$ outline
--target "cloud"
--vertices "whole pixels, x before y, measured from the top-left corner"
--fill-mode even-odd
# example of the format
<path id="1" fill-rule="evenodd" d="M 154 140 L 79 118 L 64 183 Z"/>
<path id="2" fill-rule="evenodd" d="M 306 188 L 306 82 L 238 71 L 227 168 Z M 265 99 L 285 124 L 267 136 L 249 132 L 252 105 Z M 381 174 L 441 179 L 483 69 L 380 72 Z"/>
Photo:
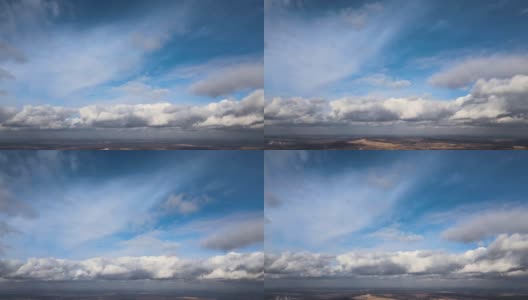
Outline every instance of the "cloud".
<path id="1" fill-rule="evenodd" d="M 11 73 L 1 68 L 0 69 L 0 80 L 4 80 L 8 79 L 10 80 L 14 80 L 15 78 Z"/>
<path id="2" fill-rule="evenodd" d="M 5 222 L 4 221 L 0 221 L 0 237 L 3 237 L 10 234 L 18 232 L 17 230 Z"/>
<path id="3" fill-rule="evenodd" d="M 242 63 L 224 67 L 219 70 L 213 72 L 204 79 L 197 82 L 190 86 L 190 90 L 193 94 L 215 97 L 232 94 L 232 93 L 244 90 L 260 89 L 264 87 L 264 78 L 263 80 L 264 67 L 262 63 Z"/>
<path id="4" fill-rule="evenodd" d="M 25 55 L 21 50 L 14 47 L 4 42 L 0 42 L 0 62 L 6 62 L 13 61 L 17 63 L 23 63 L 27 61 L 27 59 Z"/>
<path id="5" fill-rule="evenodd" d="M 223 228 L 207 237 L 201 242 L 202 246 L 207 248 L 225 251 L 241 248 L 258 243 L 263 242 L 264 238 L 264 222 L 263 218 L 256 218 L 251 220 L 245 220 L 229 224 Z"/>
<path id="6" fill-rule="evenodd" d="M 39 106 L 26 105 L 22 109 L 8 108 L 3 108 L 4 119 L 0 124 L 0 128 L 9 129 L 71 129 L 94 128 L 118 128 L 165 127 L 185 129 L 203 129 L 214 128 L 218 129 L 235 128 L 263 128 L 263 112 L 264 98 L 262 90 L 256 90 L 241 100 L 226 99 L 200 106 L 186 106 L 167 103 L 137 104 L 123 104 L 91 105 L 78 108 L 69 108 L 49 105 Z"/>
<path id="7" fill-rule="evenodd" d="M 117 19 L 109 23 L 94 22 L 88 26 L 71 18 L 75 13 L 76 5 L 65 1 L 3 1 L 0 5 L 0 11 L 5 12 L 0 17 L 0 40 L 10 41 L 10 44 L 0 43 L 0 62 L 6 62 L 5 68 L 18 79 L 10 88 L 25 97 L 27 94 L 40 100 L 52 99 L 56 101 L 72 100 L 87 90 L 109 83 L 122 81 L 144 68 L 148 55 L 163 47 L 173 38 L 186 32 L 190 6 L 183 3 L 172 5 L 167 10 L 146 11 L 144 15 L 131 21 L 127 18 Z M 56 23 L 58 15 L 65 23 Z M 80 26 L 69 26 L 73 22 Z"/>
<path id="8" fill-rule="evenodd" d="M 272 278 L 297 277 L 378 277 L 383 278 L 389 276 L 436 276 L 436 278 L 510 278 L 521 277 L 526 278 L 528 274 L 528 235 L 518 234 L 507 235 L 503 234 L 499 236 L 486 247 L 481 247 L 461 253 L 452 253 L 422 250 L 413 251 L 381 252 L 366 251 L 345 253 L 337 256 L 308 253 L 284 253 L 277 255 L 266 255 L 265 264 L 266 275 Z"/>
<path id="9" fill-rule="evenodd" d="M 152 255 L 174 255 L 181 245 L 177 242 L 164 240 L 159 238 L 160 232 L 156 230 L 154 231 L 148 232 L 134 237 L 130 239 L 118 242 L 121 249 L 116 252 L 122 255 L 133 256 L 139 256 L 149 252 Z"/>
<path id="10" fill-rule="evenodd" d="M 107 258 L 99 257 L 79 261 L 51 258 L 31 258 L 24 262 L 13 260 L 0 260 L 0 278 L 8 280 L 54 281 L 89 280 L 133 280 L 148 279 L 152 280 L 173 279 L 204 280 L 262 280 L 263 274 L 264 253 L 259 252 L 244 254 L 232 252 L 222 256 L 217 256 L 202 260 L 187 260 L 174 256 L 152 256 Z"/>
<path id="11" fill-rule="evenodd" d="M 135 46 L 147 51 L 153 51 L 162 48 L 167 41 L 170 37 L 170 34 L 167 32 L 147 34 L 137 32 L 132 35 L 131 40 L 134 46 Z"/>
<path id="12" fill-rule="evenodd" d="M 265 20 L 265 58 L 266 66 L 265 71 L 266 91 L 271 91 L 275 94 L 289 94 L 304 95 L 330 88 L 334 84 L 358 72 L 380 52 L 396 34 L 401 26 L 404 14 L 378 4 L 369 3 L 357 8 L 345 8 L 339 11 L 323 11 L 317 15 L 304 16 L 301 9 L 284 9 L 270 4 Z"/>
<path id="13" fill-rule="evenodd" d="M 240 206 L 232 206 L 226 215 L 214 209 L 201 212 L 184 210 L 188 215 L 179 215 L 181 207 L 165 207 L 165 203 L 171 194 L 186 193 L 177 201 L 197 201 L 199 209 L 212 202 L 206 195 L 226 192 L 225 178 L 211 179 L 211 168 L 217 168 L 224 155 L 212 155 L 200 152 L 173 154 L 146 155 L 141 156 L 151 162 L 146 169 L 140 167 L 136 173 L 120 167 L 115 168 L 116 164 L 123 167 L 135 158 L 122 157 L 111 167 L 104 163 L 105 159 L 111 159 L 112 154 L 79 153 L 54 151 L 15 152 L 0 152 L 0 183 L 0 210 L 0 250 L 4 241 L 10 246 L 5 253 L 11 257 L 26 258 L 30 257 L 83 258 L 97 256 L 111 257 L 152 255 L 184 255 L 191 252 L 192 257 L 200 257 L 205 253 L 220 253 L 203 249 L 201 242 L 209 237 L 212 242 L 224 243 L 224 249 L 243 248 L 245 253 L 262 247 L 258 244 L 258 219 L 262 220 L 262 211 L 240 213 Z M 226 199 L 240 196 L 235 192 L 224 195 Z M 214 199 L 215 206 L 221 205 L 222 196 Z M 6 198 L 3 187 L 9 187 L 10 197 Z M 100 174 L 107 168 L 112 168 L 115 172 Z M 21 234 L 9 234 L 9 228 L 15 230 Z M 38 216 L 32 218 L 29 212 L 38 212 Z M 7 227 L 2 227 L 2 219 L 6 222 Z M 260 227 L 260 241 L 263 234 Z M 252 248 L 244 248 L 255 243 Z M 207 182 L 200 185 L 204 178 Z M 197 221 L 204 221 L 201 226 Z"/>
<path id="14" fill-rule="evenodd" d="M 31 28 L 35 29 L 39 27 L 44 27 L 49 25 L 53 19 L 59 16 L 63 11 L 63 5 L 66 3 L 52 0 L 42 1 L 26 0 L 24 1 L 4 1 L 0 2 L 0 10 L 2 13 L 0 16 L 0 37 L 7 39 L 26 34 Z"/>
<path id="15" fill-rule="evenodd" d="M 112 100 L 113 103 L 128 104 L 133 103 L 138 104 L 146 102 L 159 102 L 166 101 L 171 95 L 171 90 L 166 88 L 161 88 L 152 86 L 146 83 L 149 78 L 143 77 L 138 79 L 129 81 L 122 85 L 111 89 L 119 94 L 117 98 Z"/>
<path id="16" fill-rule="evenodd" d="M 290 252 L 286 252 L 279 255 L 271 254 L 266 254 L 265 259 L 265 269 L 266 277 L 326 277 L 333 273 L 335 257 L 331 255 L 317 254 L 306 252 L 294 253 Z"/>
<path id="17" fill-rule="evenodd" d="M 0 213 L 9 216 L 20 216 L 28 218 L 33 218 L 37 216 L 37 213 L 32 206 L 25 202 L 17 198 L 15 194 L 6 186 L 2 182 L 0 177 Z"/>
<path id="18" fill-rule="evenodd" d="M 21 128 L 19 127 L 32 128 L 60 129 L 70 127 L 74 127 L 77 121 L 73 117 L 75 113 L 74 109 L 62 107 L 55 107 L 47 105 L 45 106 L 25 106 L 14 114 L 10 119 L 4 121 L 1 125 L 2 127 L 13 128 Z"/>
<path id="19" fill-rule="evenodd" d="M 451 88 L 462 88 L 481 79 L 487 80 L 490 79 L 507 79 L 519 75 L 528 75 L 528 56 L 524 55 L 496 55 L 494 56 L 469 58 L 456 63 L 442 71 L 432 75 L 429 79 L 429 83 L 435 86 Z"/>
<path id="20" fill-rule="evenodd" d="M 297 98 L 285 99 L 277 97 L 265 102 L 265 111 L 266 125 L 284 124 L 297 125 L 351 125 L 355 124 L 378 125 L 403 124 L 414 125 L 447 126 L 512 126 L 525 125 L 528 121 L 528 107 L 525 100 L 528 95 L 528 76 L 518 75 L 507 79 L 481 79 L 476 82 L 468 95 L 447 101 L 443 101 L 420 98 L 391 98 L 361 97 L 357 98 L 349 97 L 328 101 Z"/>
<path id="21" fill-rule="evenodd" d="M 384 6 L 378 2 L 368 3 L 358 9 L 353 9 L 349 8 L 342 11 L 341 18 L 343 18 L 345 22 L 349 24 L 353 29 L 358 30 L 365 28 L 372 17 L 373 14 L 381 12 L 384 10 Z"/>
<path id="22" fill-rule="evenodd" d="M 266 216 L 273 221 L 266 225 L 266 244 L 269 250 L 281 246 L 284 241 L 288 241 L 288 245 L 312 249 L 322 247 L 332 247 L 337 241 L 367 229 L 388 216 L 397 203 L 415 183 L 416 177 L 413 170 L 403 167 L 404 162 L 398 161 L 384 166 L 383 170 L 358 170 L 344 169 L 337 173 L 321 175 L 306 169 L 305 166 L 312 166 L 321 163 L 316 153 L 312 154 L 286 151 L 285 152 L 265 154 L 265 184 L 267 193 L 281 199 L 280 209 L 266 209 Z M 380 183 L 372 180 L 372 176 L 365 176 L 369 171 L 382 174 L 392 180 L 390 185 Z"/>
<path id="23" fill-rule="evenodd" d="M 405 121 L 409 122 L 422 121 L 437 121 L 448 116 L 453 105 L 449 103 L 418 98 L 411 99 L 403 98 L 392 98 L 379 100 L 365 99 L 344 98 L 329 102 L 332 110 L 333 118 L 336 120 L 348 122 L 384 122 Z"/>
<path id="24" fill-rule="evenodd" d="M 175 194 L 169 196 L 167 200 L 163 203 L 163 207 L 165 212 L 177 212 L 185 215 L 194 213 L 198 211 L 203 205 L 211 200 L 208 196 L 204 195 L 205 196 L 193 197 L 188 195 L 182 194 L 173 195 Z"/>
<path id="25" fill-rule="evenodd" d="M 15 108 L 10 107 L 6 107 L 0 106 L 0 123 L 2 123 L 11 118 L 12 118 L 17 111 Z"/>
<path id="26" fill-rule="evenodd" d="M 411 85 L 411 82 L 407 80 L 397 80 L 390 77 L 384 74 L 376 74 L 364 77 L 363 77 L 356 80 L 358 83 L 372 85 L 372 86 L 381 87 L 395 88 L 395 89 L 407 87 Z"/>
<path id="27" fill-rule="evenodd" d="M 16 195 L 24 195 L 32 210 L 39 213 L 37 218 L 10 217 L 10 225 L 24 234 L 18 238 L 17 243 L 29 243 L 32 247 L 21 246 L 13 249 L 23 257 L 42 255 L 42 248 L 57 254 L 67 250 L 81 257 L 85 251 L 89 252 L 90 246 L 103 241 L 107 242 L 106 248 L 112 251 L 121 249 L 127 246 L 114 239 L 106 240 L 130 229 L 148 213 L 169 190 L 168 183 L 158 177 L 170 173 L 170 178 L 178 178 L 178 173 L 174 171 L 174 165 L 166 165 L 164 171 L 154 171 L 154 176 L 148 180 L 137 174 L 126 174 L 126 176 L 111 176 L 113 180 L 91 181 L 89 177 L 95 166 L 84 168 L 87 173 L 79 177 L 75 153 L 65 153 L 58 151 L 44 151 L 25 154 L 11 153 L 7 158 L 8 163 L 2 166 L 0 177 L 15 178 L 17 180 L 7 179 L 15 187 Z M 138 248 L 141 241 L 129 241 L 128 246 Z M 89 153 L 81 156 L 88 160 L 94 161 Z M 39 185 L 39 189 L 30 189 L 26 187 Z M 193 176 L 193 173 L 186 173 L 186 177 Z M 195 165 L 202 160 L 194 160 Z M 161 251 L 154 247 L 151 251 Z M 130 239 L 130 234 L 125 237 Z M 149 237 L 145 236 L 143 241 Z"/>
<path id="28" fill-rule="evenodd" d="M 443 232 L 442 237 L 448 240 L 467 243 L 480 241 L 487 238 L 501 234 L 510 234 L 517 233 L 528 234 L 528 221 L 526 217 L 528 214 L 528 209 L 524 208 L 517 208 L 510 210 L 497 210 L 482 212 L 472 215 L 466 216 L 462 221 Z"/>
<path id="29" fill-rule="evenodd" d="M 317 99 L 307 99 L 296 97 L 288 99 L 283 99 L 275 96 L 271 101 L 267 101 L 265 105 L 264 111 L 266 123 L 271 123 L 308 124 L 319 124 L 327 121 L 329 108 L 326 101 Z"/>
<path id="30" fill-rule="evenodd" d="M 423 236 L 417 234 L 405 232 L 393 227 L 389 227 L 387 228 L 381 229 L 375 232 L 373 232 L 370 236 L 381 239 L 386 240 L 390 240 L 404 242 L 415 242 L 420 241 L 424 239 Z"/>
<path id="31" fill-rule="evenodd" d="M 200 279 L 235 280 L 260 280 L 264 278 L 264 253 L 260 252 L 256 252 L 247 254 L 242 254 L 234 252 L 231 252 L 227 254 L 213 257 L 206 260 L 204 264 L 207 270 L 213 270 L 199 276 Z"/>
<path id="32" fill-rule="evenodd" d="M 282 200 L 274 194 L 271 192 L 265 191 L 264 196 L 264 203 L 266 207 L 268 207 L 273 208 L 278 207 L 282 204 Z"/>

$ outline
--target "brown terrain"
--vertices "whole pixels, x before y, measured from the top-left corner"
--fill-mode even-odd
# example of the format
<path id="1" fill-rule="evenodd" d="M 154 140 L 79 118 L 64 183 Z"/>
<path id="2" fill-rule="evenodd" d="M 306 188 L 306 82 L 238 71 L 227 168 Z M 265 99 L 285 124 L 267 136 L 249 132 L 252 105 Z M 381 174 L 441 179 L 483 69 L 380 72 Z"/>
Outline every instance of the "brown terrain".
<path id="1" fill-rule="evenodd" d="M 298 150 L 302 149 L 307 150 L 528 150 L 528 140 L 503 140 L 499 139 L 481 140 L 447 139 L 433 138 L 375 138 L 359 137 L 357 138 L 341 138 L 337 139 L 323 138 L 290 138 L 268 139 L 266 144 L 266 149 L 275 150 Z"/>

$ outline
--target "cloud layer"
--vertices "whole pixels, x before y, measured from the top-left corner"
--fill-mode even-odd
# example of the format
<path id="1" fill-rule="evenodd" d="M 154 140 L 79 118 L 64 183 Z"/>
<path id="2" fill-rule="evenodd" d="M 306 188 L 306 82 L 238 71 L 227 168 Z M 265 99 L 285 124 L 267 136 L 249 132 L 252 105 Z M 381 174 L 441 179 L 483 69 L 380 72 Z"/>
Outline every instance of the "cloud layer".
<path id="1" fill-rule="evenodd" d="M 285 253 L 274 255 L 267 255 L 265 261 L 265 268 L 266 276 L 272 278 L 297 277 L 335 277 L 374 276 L 378 277 L 389 276 L 434 276 L 442 278 L 451 278 L 470 277 L 503 278 L 524 277 L 528 276 L 528 234 L 501 234 L 486 247 L 481 247 L 461 253 L 452 253 L 424 250 L 389 252 L 375 252 L 365 251 L 351 252 L 335 256 L 305 252 L 299 253 Z"/>
<path id="2" fill-rule="evenodd" d="M 167 103 L 141 104 L 132 105 L 126 104 L 92 105 L 76 108 L 61 107 L 48 105 L 40 106 L 27 105 L 20 109 L 5 107 L 0 109 L 0 128 L 9 129 L 21 128 L 42 129 L 106 128 L 169 127 L 187 129 L 226 128 L 260 128 L 264 125 L 262 111 L 264 103 L 263 90 L 256 90 L 240 101 L 226 99 L 201 106 L 197 105 L 187 106 Z"/>
<path id="3" fill-rule="evenodd" d="M 225 255 L 217 256 L 202 260 L 186 260 L 173 256 L 151 256 L 106 258 L 98 257 L 79 261 L 51 258 L 31 258 L 24 262 L 13 260 L 0 260 L 0 278 L 6 279 L 48 281 L 91 280 L 136 280 L 145 279 L 158 280 L 162 279 L 215 280 L 263 280 L 264 253 L 258 252 L 243 254 L 232 252 Z"/>
<path id="4" fill-rule="evenodd" d="M 528 96 L 528 76 L 518 75 L 511 78 L 503 79 L 481 79 L 477 81 L 468 95 L 448 101 L 440 101 L 421 98 L 387 98 L 383 99 L 374 97 L 343 98 L 331 101 L 297 98 L 284 99 L 279 97 L 266 101 L 265 110 L 266 125 L 344 125 L 358 124 L 379 125 L 400 123 L 414 125 L 455 126 L 482 126 L 525 125 L 528 121 L 528 107 L 525 100 Z"/>

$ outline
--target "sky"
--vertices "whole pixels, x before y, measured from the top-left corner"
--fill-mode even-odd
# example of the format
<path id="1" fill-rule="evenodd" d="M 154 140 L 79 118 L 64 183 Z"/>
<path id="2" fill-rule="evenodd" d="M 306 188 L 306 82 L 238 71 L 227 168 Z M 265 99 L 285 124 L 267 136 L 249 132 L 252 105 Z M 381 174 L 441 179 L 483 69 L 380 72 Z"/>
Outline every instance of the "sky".
<path id="1" fill-rule="evenodd" d="M 265 130 L 266 134 L 330 134 L 437 135 L 453 134 L 481 136 L 527 137 L 526 99 L 528 95 L 528 40 L 524 32 L 528 24 L 528 4 L 523 0 L 470 1 L 400 1 L 394 0 L 364 1 L 268 0 L 265 4 Z"/>
<path id="2" fill-rule="evenodd" d="M 490 151 L 266 151 L 264 168 L 266 285 L 281 287 L 307 286 L 373 288 L 377 287 L 440 288 L 524 288 L 528 275 L 528 206 L 525 170 L 528 166 L 528 156 L 525 152 Z"/>
<path id="3" fill-rule="evenodd" d="M 161 1 L 104 1 L 24 0 L 18 1 L 0 0 L 0 136 L 11 139 L 28 140 L 35 138 L 87 139 L 97 137 L 135 139 L 149 137 L 165 140 L 189 135 L 206 139 L 211 136 L 254 140 L 258 135 L 262 136 L 263 116 L 263 5 L 261 1 Z"/>
<path id="4" fill-rule="evenodd" d="M 116 286 L 141 286 L 143 282 L 182 281 L 197 282 L 212 288 L 218 281 L 254 285 L 263 280 L 263 189 L 262 152 L 250 151 L 96 151 L 1 151 L 0 157 L 0 284 L 13 281 L 54 282 L 66 283 L 81 282 L 111 286 L 108 282 L 120 281 Z M 175 286 L 168 283 L 159 283 L 163 286 Z"/>

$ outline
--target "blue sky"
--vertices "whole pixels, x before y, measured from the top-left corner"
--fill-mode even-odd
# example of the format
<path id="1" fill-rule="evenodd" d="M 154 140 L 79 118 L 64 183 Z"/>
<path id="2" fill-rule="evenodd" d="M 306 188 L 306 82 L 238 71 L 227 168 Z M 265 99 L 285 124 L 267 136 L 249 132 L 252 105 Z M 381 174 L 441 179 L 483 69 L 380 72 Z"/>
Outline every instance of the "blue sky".
<path id="1" fill-rule="evenodd" d="M 173 273 L 163 273 L 163 267 L 149 267 L 149 262 L 144 262 L 150 279 L 208 275 L 207 271 L 196 271 L 211 265 L 210 276 L 225 279 L 258 279 L 259 270 L 254 267 L 262 257 L 263 221 L 262 152 L 214 151 L 172 151 L 104 152 L 8 151 L 0 153 L 0 216 L 2 264 L 16 264 L 10 275 L 1 274 L 3 278 L 21 277 L 27 279 L 39 279 L 45 271 L 38 268 L 64 259 L 73 264 L 86 264 L 79 272 L 70 274 L 59 266 L 57 273 L 47 275 L 49 279 L 79 279 L 77 274 L 88 272 L 88 279 L 104 279 L 104 274 L 94 275 L 93 263 L 85 262 L 95 259 L 108 259 L 109 263 L 126 269 L 111 274 L 126 279 L 139 269 L 127 267 L 126 257 L 157 260 Z M 171 265 L 171 261 L 188 262 L 192 266 L 181 270 Z M 230 264 L 223 269 L 224 260 L 240 266 L 235 272 Z M 40 265 L 31 268 L 32 262 L 41 259 Z M 244 273 L 245 264 L 251 271 Z"/>
<path id="2" fill-rule="evenodd" d="M 265 155 L 265 182 L 266 252 L 276 256 L 276 263 L 266 266 L 270 276 L 315 277 L 369 276 L 376 277 L 413 275 L 417 278 L 430 276 L 449 279 L 492 278 L 497 275 L 513 279 L 526 277 L 526 243 L 528 228 L 524 217 L 528 212 L 524 171 L 528 163 L 528 156 L 521 152 L 495 151 L 409 151 L 382 152 L 376 151 L 267 151 Z"/>
<path id="3" fill-rule="evenodd" d="M 5 1 L 0 2 L 2 12 L 0 16 L 0 92 L 1 123 L 3 131 L 16 129 L 37 130 L 58 130 L 143 128 L 147 130 L 166 127 L 176 130 L 218 130 L 222 132 L 233 128 L 251 130 L 262 126 L 261 99 L 263 95 L 263 4 L 259 1 L 148 1 L 117 1 L 107 2 L 46 0 L 42 1 Z"/>
<path id="4" fill-rule="evenodd" d="M 328 2 L 301 0 L 297 1 L 267 1 L 265 17 L 265 38 L 266 122 L 270 131 L 279 132 L 276 128 L 326 126 L 329 133 L 337 132 L 333 125 L 341 125 L 354 132 L 362 131 L 361 126 L 398 125 L 395 134 L 404 134 L 414 127 L 421 126 L 424 133 L 433 135 L 443 131 L 438 127 L 449 127 L 442 133 L 496 134 L 489 128 L 525 126 L 525 109 L 515 98 L 519 95 L 526 96 L 526 76 L 528 72 L 528 41 L 523 32 L 528 23 L 528 7 L 524 1 L 405 1 L 336 1 Z"/>

